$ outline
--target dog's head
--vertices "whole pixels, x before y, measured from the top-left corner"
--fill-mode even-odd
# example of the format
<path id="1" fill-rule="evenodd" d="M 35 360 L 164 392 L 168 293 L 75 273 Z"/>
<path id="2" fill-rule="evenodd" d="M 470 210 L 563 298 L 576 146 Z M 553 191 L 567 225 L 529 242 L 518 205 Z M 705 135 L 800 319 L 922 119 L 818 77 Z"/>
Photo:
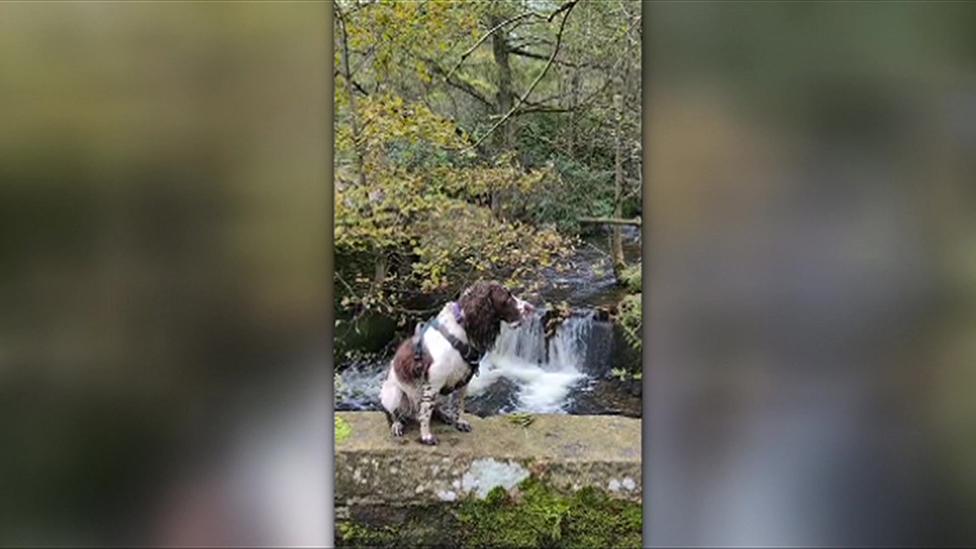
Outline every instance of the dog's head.
<path id="1" fill-rule="evenodd" d="M 526 316 L 530 314 L 534 309 L 531 305 L 515 296 L 504 286 L 496 282 L 479 282 L 466 289 L 458 302 L 464 316 L 464 327 L 470 340 L 478 347 L 482 349 L 489 349 L 500 331 L 500 322 L 505 322 L 516 325 Z"/>

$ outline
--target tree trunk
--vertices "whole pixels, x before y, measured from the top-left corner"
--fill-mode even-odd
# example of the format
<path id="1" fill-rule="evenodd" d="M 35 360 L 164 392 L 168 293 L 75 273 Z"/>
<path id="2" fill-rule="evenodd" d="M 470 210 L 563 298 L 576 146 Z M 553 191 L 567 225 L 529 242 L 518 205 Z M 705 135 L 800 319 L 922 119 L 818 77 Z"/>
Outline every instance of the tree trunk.
<path id="1" fill-rule="evenodd" d="M 618 219 L 622 218 L 622 205 L 624 193 L 624 181 L 622 165 L 623 156 L 622 133 L 622 123 L 623 101 L 622 97 L 619 93 L 614 95 L 615 119 L 616 125 L 614 135 L 615 161 L 615 184 L 614 207 L 614 217 Z M 622 243 L 622 231 L 619 224 L 613 224 L 611 246 L 614 271 L 619 281 L 621 271 L 625 266 Z"/>
<path id="2" fill-rule="evenodd" d="M 388 261 L 386 255 L 380 255 L 376 261 L 374 275 L 374 282 L 377 286 L 381 285 L 384 281 L 386 277 L 388 266 Z"/>
<path id="3" fill-rule="evenodd" d="M 363 156 L 361 149 L 361 134 L 359 125 L 352 77 L 349 58 L 348 39 L 343 14 L 336 9 L 335 15 L 339 23 L 342 46 L 342 73 L 344 78 L 349 108 L 349 114 L 354 144 L 354 159 L 358 176 L 359 185 L 363 188 L 366 184 Z"/>
<path id="4" fill-rule="evenodd" d="M 505 29 L 499 29 L 492 37 L 493 54 L 498 73 L 498 88 L 496 96 L 497 115 L 501 117 L 506 115 L 512 108 L 514 103 L 514 94 L 512 90 L 512 72 L 510 64 L 510 56 L 507 35 Z M 494 134 L 496 149 L 499 153 L 511 150 L 514 138 L 512 122 L 507 122 Z M 502 204 L 501 189 L 492 189 L 491 194 L 491 210 L 496 217 L 500 217 Z M 495 15 L 490 21 L 490 26 L 493 28 L 503 22 L 503 18 Z"/>
<path id="5" fill-rule="evenodd" d="M 568 153 L 571 158 L 575 155 L 577 137 L 577 126 L 576 122 L 577 114 L 577 109 L 579 105 L 579 98 L 581 91 L 581 80 L 579 71 L 574 71 L 570 84 L 571 90 L 569 103 L 570 107 L 569 118 L 569 132 Z"/>

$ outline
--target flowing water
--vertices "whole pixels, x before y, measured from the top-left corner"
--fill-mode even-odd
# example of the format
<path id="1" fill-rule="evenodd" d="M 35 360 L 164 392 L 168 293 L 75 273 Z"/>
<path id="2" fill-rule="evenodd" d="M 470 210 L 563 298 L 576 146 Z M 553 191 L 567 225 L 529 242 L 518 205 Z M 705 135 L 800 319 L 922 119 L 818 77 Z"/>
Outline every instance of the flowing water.
<path id="1" fill-rule="evenodd" d="M 545 326 L 547 311 L 541 308 L 514 329 L 504 324 L 494 347 L 481 361 L 479 374 L 472 379 L 468 387 L 467 412 L 482 416 L 519 412 L 545 413 L 619 414 L 639 416 L 641 412 L 640 381 L 620 381 L 613 376 L 612 369 L 641 360 L 626 344 L 619 330 L 596 307 L 613 303 L 622 295 L 615 283 L 608 259 L 596 246 L 581 248 L 574 259 L 576 266 L 570 275 L 551 275 L 551 287 L 544 296 L 548 302 L 566 301 L 574 308 L 547 339 Z M 378 394 L 388 366 L 389 356 L 342 365 L 336 387 L 336 408 L 340 410 L 379 410 Z M 639 243 L 632 237 L 629 248 L 639 250 Z"/>

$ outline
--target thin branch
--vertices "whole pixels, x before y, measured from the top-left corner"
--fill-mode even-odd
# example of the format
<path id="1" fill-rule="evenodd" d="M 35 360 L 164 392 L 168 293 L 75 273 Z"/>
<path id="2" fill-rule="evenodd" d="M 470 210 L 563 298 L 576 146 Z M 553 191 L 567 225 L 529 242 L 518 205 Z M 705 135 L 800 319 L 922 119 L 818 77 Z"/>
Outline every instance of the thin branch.
<path id="1" fill-rule="evenodd" d="M 353 79 L 349 79 L 354 88 L 358 90 L 362 95 L 366 96 L 370 95 L 358 82 Z M 337 77 L 342 75 L 341 70 L 335 70 L 334 75 Z"/>
<path id="2" fill-rule="evenodd" d="M 576 6 L 577 0 L 572 1 L 568 2 L 549 15 L 547 21 L 550 22 L 555 18 L 555 16 L 564 11 L 571 10 Z M 566 17 L 565 15 L 563 21 L 564 23 L 568 14 L 568 12 Z M 558 36 L 557 38 L 557 46 L 558 44 Z"/>
<path id="3" fill-rule="evenodd" d="M 433 60 L 424 56 L 413 53 L 415 57 L 425 62 L 434 73 L 444 77 L 446 83 L 466 93 L 491 109 L 494 109 L 494 104 L 485 97 L 471 84 L 465 81 L 453 77 L 449 78 L 446 71 Z"/>
<path id="4" fill-rule="evenodd" d="M 542 105 L 548 101 L 562 97 L 558 95 L 550 97 L 537 102 L 524 102 L 532 108 L 524 109 L 524 113 L 539 112 L 570 112 L 584 110 L 590 106 L 590 102 L 606 89 L 613 80 L 613 76 L 605 79 L 603 84 L 585 98 L 573 108 L 564 109 Z M 556 60 L 555 63 L 578 68 L 594 68 L 609 71 L 612 75 L 616 73 L 621 62 L 627 59 L 626 55 L 630 49 L 629 45 L 626 50 L 618 58 L 612 66 L 596 63 L 573 64 Z M 509 48 L 510 53 L 537 59 L 546 59 L 542 55 L 522 50 L 516 50 Z M 621 37 L 630 32 L 639 21 L 639 17 L 626 28 L 623 33 L 611 40 L 610 44 L 616 43 Z M 519 112 L 514 115 L 523 114 Z"/>
<path id="5" fill-rule="evenodd" d="M 554 114 L 574 112 L 577 109 L 573 108 L 551 107 L 541 105 L 539 106 L 533 106 L 526 108 L 521 108 L 512 114 L 512 116 L 519 116 L 527 114 L 540 113 L 554 113 Z"/>
<path id="6" fill-rule="evenodd" d="M 623 225 L 641 226 L 642 223 L 641 218 L 630 219 L 626 219 L 610 217 L 596 217 L 582 216 L 577 219 L 580 223 L 600 224 Z"/>
<path id="7" fill-rule="evenodd" d="M 457 63 L 447 74 L 446 78 L 449 79 L 460 67 L 466 60 L 483 42 L 497 31 L 512 23 L 533 15 L 541 18 L 545 17 L 533 11 L 529 11 L 509 19 L 498 24 L 486 33 L 462 54 L 460 59 Z"/>
<path id="8" fill-rule="evenodd" d="M 578 69 L 584 68 L 599 69 L 607 69 L 606 65 L 591 63 L 584 63 L 580 64 L 562 60 L 555 60 L 554 63 L 561 65 Z M 529 58 L 543 60 L 549 59 L 544 55 L 540 54 L 517 47 L 508 48 L 509 53 L 519 56 Z"/>
<path id="9" fill-rule="evenodd" d="M 572 0 L 557 10 L 549 17 L 549 22 L 558 13 L 565 11 L 557 36 L 556 43 L 548 62 L 526 91 L 504 117 L 497 122 L 473 144 L 462 150 L 465 151 L 475 148 L 497 129 L 508 120 L 525 101 L 548 71 L 560 49 L 563 32 L 569 16 L 576 4 L 578 0 Z"/>
<path id="10" fill-rule="evenodd" d="M 606 90 L 609 85 L 613 80 L 613 77 L 608 77 L 600 87 L 596 89 L 588 95 L 574 107 L 561 107 L 545 105 L 538 103 L 527 101 L 523 104 L 527 106 L 520 109 L 511 116 L 519 116 L 524 114 L 539 113 L 559 113 L 582 112 L 592 107 L 595 101 L 596 97 Z"/>
<path id="11" fill-rule="evenodd" d="M 366 63 L 370 59 L 374 53 L 376 49 L 376 44 L 372 44 L 366 52 L 362 54 L 363 56 L 362 58 L 355 68 L 351 70 L 351 75 L 355 75 Z"/>
<path id="12" fill-rule="evenodd" d="M 371 1 L 361 3 L 357 2 L 356 6 L 350 9 L 349 11 L 345 12 L 345 15 L 351 15 L 375 3 Z"/>

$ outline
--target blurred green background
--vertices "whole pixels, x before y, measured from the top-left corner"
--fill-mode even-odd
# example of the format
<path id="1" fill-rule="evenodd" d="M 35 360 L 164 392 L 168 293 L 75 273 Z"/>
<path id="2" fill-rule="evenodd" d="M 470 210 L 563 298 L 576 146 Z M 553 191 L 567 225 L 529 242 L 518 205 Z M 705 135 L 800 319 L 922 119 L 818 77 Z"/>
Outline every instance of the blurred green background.
<path id="1" fill-rule="evenodd" d="M 205 531 L 180 538 L 186 528 L 164 510 L 174 482 L 190 464 L 228 463 L 229 444 L 247 414 L 271 415 L 312 367 L 298 358 L 316 353 L 322 370 L 329 326 L 331 201 L 328 173 L 331 150 L 329 9 L 324 3 L 147 3 L 0 3 L 0 416 L 0 544 L 51 543 L 258 543 L 258 533 L 242 534 L 210 515 Z M 325 373 L 321 399 L 327 398 L 329 378 Z M 321 439 L 329 429 L 323 414 Z"/>
<path id="2" fill-rule="evenodd" d="M 656 545 L 810 546 L 972 544 L 976 538 L 971 519 L 976 503 L 976 402 L 970 393 L 976 378 L 976 184 L 976 5 L 967 2 L 660 2 L 647 6 L 645 141 L 650 226 L 647 325 L 649 470 L 649 539 Z"/>

